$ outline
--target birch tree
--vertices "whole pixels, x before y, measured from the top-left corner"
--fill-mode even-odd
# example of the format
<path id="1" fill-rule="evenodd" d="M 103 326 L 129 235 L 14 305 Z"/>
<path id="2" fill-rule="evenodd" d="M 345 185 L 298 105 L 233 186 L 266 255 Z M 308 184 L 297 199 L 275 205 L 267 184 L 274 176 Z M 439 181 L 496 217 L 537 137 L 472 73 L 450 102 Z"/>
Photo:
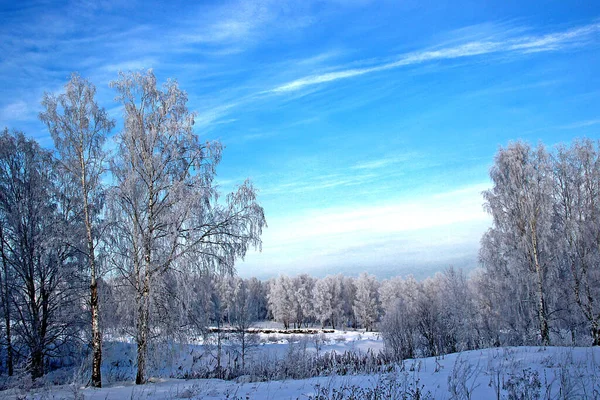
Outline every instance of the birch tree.
<path id="1" fill-rule="evenodd" d="M 588 323 L 594 345 L 600 345 L 600 200 L 600 157 L 596 145 L 590 140 L 574 141 L 571 147 L 561 146 L 553 159 L 555 184 L 556 213 L 561 239 L 555 241 L 562 244 L 563 259 L 571 275 L 570 282 L 574 300 Z"/>
<path id="2" fill-rule="evenodd" d="M 246 357 L 250 348 L 256 344 L 257 335 L 248 331 L 257 320 L 256 310 L 252 303 L 252 298 L 246 281 L 238 277 L 234 277 L 232 282 L 234 287 L 230 316 L 230 322 L 235 331 L 234 336 L 239 346 L 239 351 L 241 359 L 241 369 L 245 374 L 246 364 Z"/>
<path id="3" fill-rule="evenodd" d="M 366 273 L 361 273 L 355 282 L 356 288 L 356 296 L 354 300 L 354 312 L 359 323 L 368 331 L 372 330 L 379 317 L 381 305 L 379 299 L 379 284 L 375 277 Z"/>
<path id="4" fill-rule="evenodd" d="M 440 342 L 441 332 L 445 328 L 441 326 L 441 302 L 437 295 L 439 292 L 439 281 L 434 277 L 430 277 L 422 282 L 418 282 L 418 289 L 415 304 L 415 317 L 417 321 L 418 330 L 423 338 L 426 348 L 426 354 L 429 356 L 436 356 L 440 354 L 441 350 Z"/>
<path id="5" fill-rule="evenodd" d="M 285 329 L 289 328 L 291 322 L 295 321 L 296 306 L 291 278 L 285 275 L 280 275 L 280 276 L 271 280 L 269 284 L 268 303 L 271 313 L 276 321 L 283 323 Z"/>
<path id="6" fill-rule="evenodd" d="M 342 295 L 342 307 L 341 324 L 343 324 L 347 327 L 357 328 L 357 318 L 354 311 L 354 307 L 356 295 L 355 277 L 343 276 L 341 277 Z"/>
<path id="7" fill-rule="evenodd" d="M 258 321 L 267 319 L 268 309 L 267 289 L 267 285 L 255 277 L 253 277 L 247 280 L 247 286 L 249 293 L 251 308 L 253 309 L 252 312 L 256 317 Z"/>
<path id="8" fill-rule="evenodd" d="M 66 204 L 61 204 L 60 195 L 54 184 L 54 169 L 50 153 L 40 148 L 34 140 L 27 139 L 21 132 L 9 134 L 6 130 L 0 137 L 0 214 L 2 218 L 2 245 L 4 275 L 11 275 L 9 300 L 12 304 L 11 325 L 14 321 L 14 334 L 25 344 L 28 368 L 33 380 L 39 378 L 45 373 L 46 360 L 48 356 L 59 356 L 59 348 L 73 337 L 75 330 L 73 308 L 78 305 L 76 289 L 77 277 L 75 273 L 76 256 L 65 243 L 65 237 L 69 231 L 63 216 L 70 214 Z"/>
<path id="9" fill-rule="evenodd" d="M 395 306 L 396 301 L 402 296 L 402 292 L 404 281 L 401 276 L 397 276 L 382 281 L 379 286 L 379 296 L 384 315 L 392 311 Z"/>
<path id="10" fill-rule="evenodd" d="M 104 108 L 99 107 L 95 100 L 96 87 L 78 75 L 73 73 L 70 80 L 65 86 L 65 92 L 56 96 L 46 93 L 42 102 L 45 111 L 40 114 L 40 118 L 47 126 L 52 136 L 59 158 L 59 179 L 70 181 L 75 187 L 73 203 L 75 203 L 76 223 L 84 227 L 85 240 L 70 244 L 76 247 L 85 255 L 89 277 L 92 344 L 92 369 L 91 384 L 95 387 L 101 387 L 102 338 L 99 322 L 99 309 L 97 281 L 98 277 L 98 267 L 95 255 L 98 241 L 98 215 L 101 210 L 104 191 L 101 181 L 101 177 L 105 170 L 105 154 L 102 147 L 107 135 L 114 126 L 114 121 L 108 117 Z"/>
<path id="11" fill-rule="evenodd" d="M 343 316 L 343 292 L 342 283 L 343 277 L 340 273 L 339 275 L 329 275 L 317 281 L 314 286 L 315 316 L 321 323 L 323 328 L 328 322 L 335 330 L 336 324 Z"/>
<path id="12" fill-rule="evenodd" d="M 502 247 L 505 258 L 501 261 L 521 271 L 518 275 L 525 274 L 530 277 L 535 297 L 540 338 L 543 345 L 550 345 L 550 333 L 547 298 L 549 271 L 552 267 L 553 255 L 551 250 L 552 236 L 551 226 L 552 206 L 552 173 L 549 163 L 549 156 L 543 146 L 533 149 L 525 143 L 517 142 L 499 150 L 496 156 L 494 165 L 489 172 L 494 187 L 484 192 L 485 207 L 493 218 L 493 226 L 488 233 L 488 237 L 493 237 L 498 246 Z M 490 254 L 484 248 L 481 254 Z M 493 241 L 483 240 L 484 245 Z"/>
<path id="13" fill-rule="evenodd" d="M 435 277 L 439 280 L 440 287 L 437 295 L 440 300 L 441 312 L 442 338 L 442 348 L 445 353 L 450 353 L 467 350 L 476 346 L 473 340 L 473 333 L 477 331 L 475 323 L 475 311 L 473 299 L 473 295 L 470 290 L 467 278 L 462 270 L 458 270 L 451 266 Z"/>
<path id="14" fill-rule="evenodd" d="M 187 94 L 180 90 L 176 81 L 169 80 L 159 89 L 152 71 L 144 73 L 121 73 L 118 80 L 110 84 L 118 93 L 117 100 L 124 105 L 124 128 L 117 138 L 118 149 L 110 164 L 115 183 L 111 196 L 115 234 L 122 237 L 121 248 L 126 260 L 119 268 L 136 290 L 137 385 L 146 382 L 146 359 L 150 328 L 149 323 L 150 295 L 155 277 L 172 268 L 182 256 L 192 253 L 201 260 L 204 268 L 219 268 L 229 271 L 233 270 L 235 260 L 243 256 L 250 247 L 261 247 L 260 235 L 265 224 L 264 213 L 256 198 L 256 191 L 248 180 L 221 202 L 213 182 L 217 165 L 221 159 L 222 145 L 217 142 L 202 143 L 193 130 L 194 114 L 187 110 Z"/>
<path id="15" fill-rule="evenodd" d="M 297 328 L 301 328 L 303 324 L 307 325 L 309 319 L 314 318 L 313 292 L 315 283 L 316 280 L 307 274 L 300 274 L 292 279 L 293 291 L 293 296 L 295 301 L 296 313 L 295 311 L 296 319 Z"/>
<path id="16" fill-rule="evenodd" d="M 401 360 L 407 358 L 413 358 L 420 348 L 419 344 L 421 339 L 419 332 L 421 321 L 417 312 L 420 290 L 420 283 L 415 280 L 413 276 L 408 276 L 406 280 L 402 280 L 399 276 L 386 281 L 384 294 L 387 298 L 386 311 L 381 323 L 381 331 L 386 349 L 395 360 Z"/>
<path id="17" fill-rule="evenodd" d="M 394 299 L 394 304 L 390 307 L 382 319 L 381 328 L 381 332 L 385 347 L 386 352 L 396 361 L 414 357 L 418 341 L 416 317 L 413 309 L 408 299 L 402 296 Z"/>

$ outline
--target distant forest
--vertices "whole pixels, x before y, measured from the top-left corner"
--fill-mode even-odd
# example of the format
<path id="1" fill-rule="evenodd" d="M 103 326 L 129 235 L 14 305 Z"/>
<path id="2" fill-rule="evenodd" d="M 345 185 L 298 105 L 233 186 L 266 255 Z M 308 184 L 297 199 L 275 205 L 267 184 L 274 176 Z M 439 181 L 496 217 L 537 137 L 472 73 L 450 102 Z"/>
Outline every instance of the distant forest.
<path id="1" fill-rule="evenodd" d="M 318 278 L 304 274 L 292 277 L 284 275 L 265 281 L 237 278 L 233 265 L 252 248 L 260 248 L 265 216 L 251 181 L 242 182 L 233 193 L 220 194 L 214 180 L 224 147 L 218 142 L 201 142 L 193 131 L 194 113 L 187 109 L 187 97 L 174 80 L 159 86 L 153 73 L 123 73 L 111 84 L 124 111 L 124 124 L 115 135 L 115 148 L 108 152 L 106 142 L 116 126 L 95 99 L 95 86 L 75 73 L 59 95 L 45 94 L 40 115 L 54 141 L 54 150 L 47 150 L 23 133 L 5 129 L 0 135 L 0 373 L 9 375 L 25 370 L 35 379 L 56 368 L 90 356 L 93 386 L 101 386 L 102 339 L 127 336 L 133 338 L 137 347 L 137 383 L 145 383 L 149 344 L 164 341 L 183 341 L 229 328 L 244 349 L 249 331 L 258 321 L 273 320 L 288 328 L 319 327 L 381 331 L 387 359 L 396 360 L 420 356 L 435 356 L 464 350 L 507 345 L 600 345 L 600 147 L 598 142 L 583 138 L 551 149 L 518 141 L 499 149 L 489 173 L 493 186 L 482 194 L 482 206 L 491 214 L 494 223 L 481 239 L 480 268 L 467 272 L 453 266 L 420 282 L 410 276 L 379 280 L 365 272 L 357 277 L 334 275 Z"/>

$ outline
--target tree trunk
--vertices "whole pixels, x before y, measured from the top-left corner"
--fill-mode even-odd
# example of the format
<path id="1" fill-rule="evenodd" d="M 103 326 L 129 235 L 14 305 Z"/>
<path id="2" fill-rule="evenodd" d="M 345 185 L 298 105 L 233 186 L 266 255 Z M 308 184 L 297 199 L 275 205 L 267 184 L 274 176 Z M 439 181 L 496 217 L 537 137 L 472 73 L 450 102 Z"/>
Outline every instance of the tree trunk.
<path id="1" fill-rule="evenodd" d="M 7 349 L 7 356 L 6 361 L 8 373 L 8 376 L 13 376 L 14 371 L 13 362 L 13 351 L 11 333 L 11 327 L 10 314 L 6 313 L 5 316 L 6 333 Z"/>
<path id="2" fill-rule="evenodd" d="M 38 298 L 35 287 L 35 282 L 33 276 L 27 276 L 26 283 L 28 300 L 31 313 L 31 336 L 29 345 L 31 361 L 30 368 L 31 379 L 34 380 L 43 376 L 43 353 L 42 344 L 43 338 L 42 333 L 43 331 L 41 314 L 43 311 L 39 309 L 42 307 L 44 299 L 41 299 L 42 305 Z M 34 270 L 31 260 L 28 260 L 29 268 L 30 272 Z"/>
<path id="3" fill-rule="evenodd" d="M 137 356 L 138 362 L 138 367 L 136 379 L 136 384 L 142 384 L 146 383 L 146 362 L 149 332 L 150 284 L 150 276 L 152 269 L 152 257 L 154 230 L 154 192 L 150 186 L 149 191 L 148 204 L 147 208 L 148 212 L 147 221 L 148 231 L 145 235 L 144 240 L 143 283 L 143 287 L 139 298 L 138 309 L 138 324 L 137 328 L 138 342 L 138 352 Z"/>
<path id="4" fill-rule="evenodd" d="M 549 329 L 547 317 L 543 286 L 543 278 L 542 269 L 538 259 L 537 242 L 537 236 L 534 224 L 532 224 L 532 238 L 533 258 L 537 279 L 538 305 L 538 314 L 540 326 L 540 331 L 542 343 L 545 346 L 550 345 Z"/>
<path id="5" fill-rule="evenodd" d="M 593 346 L 600 346 L 600 327 L 598 323 L 598 321 L 594 320 L 593 322 L 592 320 L 592 325 L 591 332 L 593 340 Z"/>
<path id="6" fill-rule="evenodd" d="M 220 380 L 222 377 L 221 356 L 222 358 L 222 332 L 221 328 L 220 323 L 218 323 L 217 340 L 217 375 Z"/>
<path id="7" fill-rule="evenodd" d="M 550 346 L 549 327 L 545 307 L 545 301 L 542 289 L 541 288 L 542 284 L 540 280 L 538 280 L 538 293 L 539 297 L 538 304 L 538 312 L 540 323 L 540 330 L 542 342 L 543 346 Z"/>
<path id="8" fill-rule="evenodd" d="M 8 376 L 13 376 L 14 371 L 13 364 L 13 352 L 11 332 L 11 320 L 10 309 L 9 294 L 8 271 L 8 261 L 4 249 L 4 240 L 2 228 L 0 225 L 0 252 L 2 257 L 3 267 L 3 273 L 4 279 L 2 287 L 0 289 L 2 292 L 2 303 L 4 311 L 5 321 L 5 329 L 7 348 L 6 364 L 8 372 Z"/>
<path id="9" fill-rule="evenodd" d="M 142 384 L 146 383 L 146 361 L 148 344 L 149 328 L 149 284 L 148 275 L 147 272 L 143 284 L 143 290 L 138 296 L 138 309 L 137 332 L 137 367 L 136 384 Z"/>
<path id="10" fill-rule="evenodd" d="M 91 314 L 92 336 L 92 350 L 93 354 L 91 383 L 93 387 L 100 388 L 102 385 L 101 374 L 102 352 L 102 337 L 99 324 L 99 312 L 98 295 L 96 273 L 97 275 L 94 250 L 94 241 L 88 196 L 88 184 L 86 178 L 86 166 L 83 156 L 80 156 L 81 174 L 81 181 L 83 197 L 83 206 L 87 239 L 88 255 L 88 259 L 90 274 L 90 302 Z"/>
<path id="11" fill-rule="evenodd" d="M 245 374 L 245 367 L 246 339 L 246 333 L 244 328 L 242 328 L 241 335 L 241 348 L 242 368 L 242 373 Z"/>
<path id="12" fill-rule="evenodd" d="M 32 352 L 31 357 L 31 376 L 32 380 L 34 380 L 42 377 L 44 373 L 44 359 L 43 352 L 39 343 Z"/>
<path id="13" fill-rule="evenodd" d="M 101 388 L 102 384 L 101 375 L 102 351 L 102 339 L 99 324 L 99 313 L 98 294 L 97 283 L 94 276 L 92 278 L 92 284 L 90 285 L 91 297 L 92 331 L 92 343 L 93 351 L 92 372 L 91 383 L 93 387 Z"/>

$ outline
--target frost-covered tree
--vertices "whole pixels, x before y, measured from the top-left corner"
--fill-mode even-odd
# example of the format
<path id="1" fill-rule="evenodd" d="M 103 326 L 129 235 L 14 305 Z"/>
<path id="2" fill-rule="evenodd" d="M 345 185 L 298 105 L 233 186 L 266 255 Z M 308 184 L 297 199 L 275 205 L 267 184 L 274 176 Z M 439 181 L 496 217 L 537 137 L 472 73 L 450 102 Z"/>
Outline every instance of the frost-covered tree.
<path id="1" fill-rule="evenodd" d="M 418 343 L 418 339 L 414 309 L 408 298 L 400 297 L 394 300 L 394 305 L 390 307 L 382 319 L 381 327 L 380 327 L 386 351 L 394 361 L 399 361 L 408 358 L 415 357 Z"/>
<path id="2" fill-rule="evenodd" d="M 470 277 L 468 284 L 472 296 L 473 306 L 475 310 L 475 327 L 477 331 L 475 341 L 479 347 L 496 346 L 500 346 L 502 342 L 500 335 L 504 322 L 511 318 L 504 318 L 500 309 L 497 305 L 501 303 L 498 300 L 497 285 L 490 280 L 490 275 L 481 267 L 470 273 Z"/>
<path id="3" fill-rule="evenodd" d="M 256 343 L 256 335 L 248 331 L 257 320 L 256 308 L 252 304 L 253 299 L 250 291 L 247 282 L 237 276 L 232 279 L 233 286 L 232 301 L 230 316 L 230 322 L 234 330 L 234 337 L 239 347 L 239 353 L 241 360 L 241 368 L 244 372 L 246 367 L 245 362 L 248 350 Z"/>
<path id="4" fill-rule="evenodd" d="M 394 307 L 396 302 L 402 295 L 402 291 L 404 280 L 400 276 L 396 276 L 382 281 L 379 287 L 379 297 L 381 302 L 381 306 L 384 314 L 390 312 Z"/>
<path id="5" fill-rule="evenodd" d="M 549 161 L 549 155 L 543 146 L 533 149 L 523 142 L 515 142 L 497 152 L 494 165 L 489 172 L 494 186 L 483 193 L 486 210 L 493 216 L 493 225 L 482 241 L 482 259 L 486 267 L 491 271 L 496 268 L 509 268 L 517 279 L 524 279 L 524 289 L 514 301 L 522 302 L 526 308 L 532 301 L 535 305 L 541 343 L 547 346 L 550 342 L 549 307 L 547 300 L 550 283 L 548 281 L 553 264 L 552 207 L 552 171 Z M 522 282 L 513 282 L 519 286 Z"/>
<path id="6" fill-rule="evenodd" d="M 254 277 L 252 277 L 246 282 L 249 293 L 250 300 L 250 305 L 257 320 L 263 320 L 267 319 L 268 311 L 267 284 Z"/>
<path id="7" fill-rule="evenodd" d="M 434 277 L 430 277 L 421 282 L 419 282 L 415 304 L 415 318 L 417 322 L 418 329 L 424 341 L 425 347 L 425 354 L 428 356 L 438 356 L 442 351 L 440 340 L 444 328 L 441 323 L 441 300 L 438 295 L 440 291 L 439 284 L 439 280 Z"/>
<path id="8" fill-rule="evenodd" d="M 339 274 L 337 275 L 329 275 L 317 281 L 314 288 L 315 314 L 316 318 L 320 321 L 324 328 L 327 323 L 331 325 L 334 330 L 336 326 L 343 316 L 343 286 L 342 288 L 343 275 Z"/>
<path id="9" fill-rule="evenodd" d="M 170 269 L 186 254 L 193 254 L 201 260 L 202 267 L 207 269 L 218 268 L 232 272 L 236 258 L 244 256 L 249 247 L 260 247 L 260 235 L 265 222 L 263 209 L 257 202 L 254 187 L 247 181 L 221 202 L 213 182 L 217 165 L 221 158 L 222 145 L 217 142 L 202 143 L 193 129 L 194 114 L 187 110 L 187 94 L 179 89 L 177 82 L 169 80 L 160 88 L 152 71 L 144 73 L 121 73 L 119 79 L 110 83 L 118 93 L 117 100 L 123 104 L 125 126 L 117 138 L 117 151 L 110 164 L 115 184 L 111 192 L 111 213 L 115 250 L 125 262 L 118 266 L 121 273 L 134 287 L 136 294 L 136 318 L 137 370 L 136 383 L 140 384 L 146 382 L 146 356 L 148 347 L 151 293 L 156 277 Z"/>
<path id="10" fill-rule="evenodd" d="M 181 306 L 181 311 L 184 317 L 186 329 L 193 335 L 199 335 L 206 336 L 209 326 L 214 315 L 212 303 L 213 294 L 216 290 L 214 282 L 213 274 L 207 273 L 187 273 L 181 278 L 184 283 L 180 288 Z"/>
<path id="11" fill-rule="evenodd" d="M 11 277 L 9 296 L 13 311 L 11 315 L 12 334 L 24 344 L 23 354 L 28 358 L 28 369 L 33 379 L 41 377 L 45 372 L 47 357 L 57 357 L 61 355 L 61 347 L 69 342 L 74 336 L 78 327 L 74 322 L 80 313 L 78 291 L 79 276 L 76 272 L 79 266 L 77 255 L 68 245 L 68 236 L 75 233 L 68 224 L 71 213 L 65 192 L 69 188 L 59 188 L 56 184 L 54 163 L 49 152 L 42 149 L 34 140 L 28 139 L 21 133 L 9 133 L 6 129 L 0 137 L 0 211 L 2 226 L 3 260 L 4 274 Z"/>
<path id="12" fill-rule="evenodd" d="M 276 278 L 269 281 L 268 303 L 269 307 L 274 320 L 283 323 L 285 329 L 289 329 L 290 323 L 295 322 L 297 310 L 293 290 L 293 284 L 291 278 L 285 275 L 281 275 Z"/>
<path id="13" fill-rule="evenodd" d="M 302 274 L 292 278 L 283 274 L 269 281 L 268 303 L 270 312 L 275 320 L 284 324 L 286 330 L 292 325 L 299 328 L 304 324 L 314 317 L 314 311 L 313 290 L 315 283 L 315 279 L 306 274 Z"/>
<path id="14" fill-rule="evenodd" d="M 292 277 L 293 299 L 295 306 L 295 323 L 299 329 L 303 324 L 307 324 L 310 319 L 314 318 L 314 309 L 313 292 L 315 284 L 315 278 L 311 277 L 307 274 L 301 274 L 293 278 Z"/>
<path id="15" fill-rule="evenodd" d="M 98 216 L 101 211 L 104 192 L 101 177 L 105 170 L 105 154 L 102 147 L 107 135 L 114 126 L 114 121 L 109 118 L 104 108 L 99 107 L 95 99 L 96 86 L 74 73 L 65 87 L 65 92 L 56 96 L 46 93 L 42 102 L 45 111 L 40 114 L 40 118 L 47 126 L 53 138 L 58 157 L 59 179 L 66 180 L 73 186 L 74 194 L 73 202 L 75 217 L 74 224 L 79 224 L 84 227 L 85 239 L 75 235 L 76 243 L 69 243 L 86 256 L 90 285 L 91 334 L 93 355 L 91 385 L 101 388 L 102 336 L 100 331 L 97 281 L 98 275 L 98 265 L 96 258 L 98 239 Z"/>
<path id="16" fill-rule="evenodd" d="M 379 283 L 374 276 L 366 273 L 361 273 L 354 283 L 356 288 L 356 295 L 354 301 L 354 313 L 359 324 L 368 331 L 372 330 L 380 315 L 379 287 Z"/>
<path id="17" fill-rule="evenodd" d="M 597 143 L 587 140 L 573 142 L 570 147 L 561 146 L 553 158 L 556 220 L 558 233 L 554 244 L 560 244 L 561 260 L 570 276 L 569 282 L 572 296 L 589 327 L 594 345 L 600 345 L 600 157 Z"/>
<path id="18" fill-rule="evenodd" d="M 467 278 L 463 271 L 450 267 L 436 277 L 439 282 L 439 291 L 437 295 L 440 300 L 441 314 L 441 321 L 442 331 L 441 346 L 443 353 L 450 353 L 467 350 L 476 347 L 474 335 L 477 331 L 476 322 L 476 311 L 474 301 L 474 297 L 469 287 Z"/>
<path id="19" fill-rule="evenodd" d="M 339 318 L 339 325 L 343 325 L 347 327 L 357 328 L 357 318 L 354 311 L 354 306 L 356 295 L 356 291 L 355 278 L 348 276 L 341 276 L 342 296 L 342 314 Z"/>
<path id="20" fill-rule="evenodd" d="M 223 328 L 225 322 L 227 318 L 227 307 L 229 300 L 226 294 L 229 289 L 226 276 L 211 274 L 209 277 L 211 286 L 210 290 L 209 311 L 210 321 L 215 330 L 213 335 L 210 330 L 206 332 L 205 341 L 208 345 L 209 350 L 213 355 L 216 365 L 217 378 L 223 378 L 224 373 L 222 360 L 223 346 L 225 339 L 225 332 Z"/>
<path id="21" fill-rule="evenodd" d="M 385 291 L 382 293 L 387 293 L 387 302 L 385 314 L 382 319 L 380 327 L 386 350 L 393 359 L 398 360 L 415 357 L 421 349 L 421 335 L 419 329 L 420 322 L 417 313 L 417 302 L 419 298 L 419 284 L 411 275 L 404 280 L 399 277 L 395 277 L 384 282 Z"/>

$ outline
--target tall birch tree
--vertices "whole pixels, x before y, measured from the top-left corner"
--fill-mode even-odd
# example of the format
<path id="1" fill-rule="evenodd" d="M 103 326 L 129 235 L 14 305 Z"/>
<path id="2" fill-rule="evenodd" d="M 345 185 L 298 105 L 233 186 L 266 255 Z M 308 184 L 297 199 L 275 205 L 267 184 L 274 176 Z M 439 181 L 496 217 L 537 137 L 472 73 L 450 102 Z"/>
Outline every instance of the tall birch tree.
<path id="1" fill-rule="evenodd" d="M 64 88 L 64 93 L 57 95 L 45 94 L 42 103 L 45 112 L 40 113 L 40 118 L 47 126 L 53 138 L 59 161 L 59 179 L 68 181 L 75 189 L 73 202 L 76 206 L 76 223 L 83 226 L 86 238 L 79 243 L 71 243 L 86 256 L 90 283 L 90 297 L 92 348 L 93 354 L 91 384 L 95 387 L 101 387 L 102 338 L 99 321 L 99 309 L 97 281 L 98 277 L 98 267 L 95 255 L 98 241 L 98 216 L 101 210 L 104 191 L 101 178 L 105 170 L 105 153 L 102 148 L 107 135 L 116 124 L 107 115 L 106 111 L 98 105 L 95 99 L 96 86 L 74 73 Z"/>
<path id="2" fill-rule="evenodd" d="M 118 149 L 111 165 L 115 185 L 111 195 L 111 213 L 113 217 L 115 233 L 119 237 L 119 259 L 125 260 L 119 267 L 124 277 L 135 287 L 136 300 L 137 385 L 146 382 L 146 358 L 150 336 L 149 316 L 151 293 L 155 278 L 176 265 L 183 256 L 190 253 L 199 258 L 204 269 L 216 268 L 231 271 L 237 258 L 242 257 L 250 247 L 260 248 L 260 235 L 265 224 L 264 213 L 256 198 L 256 191 L 248 180 L 221 202 L 214 181 L 217 165 L 221 159 L 222 145 L 217 142 L 201 142 L 193 130 L 194 114 L 188 111 L 186 93 L 180 89 L 176 81 L 169 80 L 161 87 L 157 86 L 156 78 L 151 70 L 145 73 L 120 73 L 119 79 L 110 83 L 118 94 L 117 99 L 124 107 L 124 128 L 117 138 Z"/>
<path id="3" fill-rule="evenodd" d="M 534 149 L 522 142 L 511 143 L 507 148 L 501 148 L 495 158 L 495 162 L 490 171 L 493 187 L 483 193 L 486 208 L 493 218 L 493 226 L 486 235 L 495 238 L 497 245 L 504 249 L 504 258 L 499 261 L 520 270 L 517 275 L 525 275 L 530 277 L 534 293 L 539 327 L 539 334 L 542 344 L 550 345 L 550 333 L 547 298 L 549 272 L 552 268 L 553 256 L 551 249 L 552 237 L 551 223 L 552 209 L 552 174 L 548 154 L 542 145 Z M 482 245 L 490 244 L 490 240 L 483 240 Z M 484 247 L 481 254 L 489 254 Z"/>

